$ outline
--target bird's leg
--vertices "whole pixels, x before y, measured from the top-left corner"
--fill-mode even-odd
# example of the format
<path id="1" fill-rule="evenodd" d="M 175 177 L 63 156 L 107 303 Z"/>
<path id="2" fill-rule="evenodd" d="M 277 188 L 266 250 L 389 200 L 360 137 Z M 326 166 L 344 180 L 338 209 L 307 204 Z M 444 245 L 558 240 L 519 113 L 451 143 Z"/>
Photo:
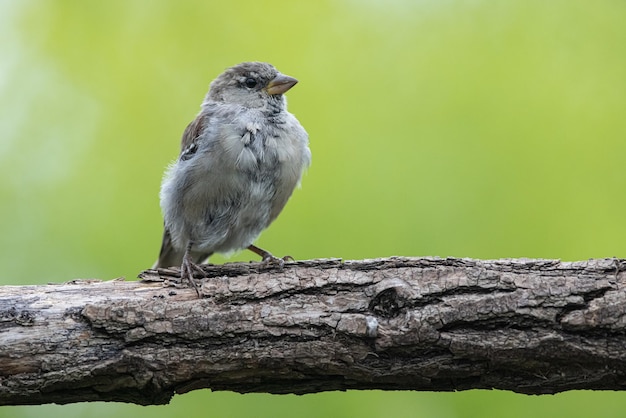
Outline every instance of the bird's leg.
<path id="1" fill-rule="evenodd" d="M 251 245 L 246 248 L 262 257 L 262 264 L 267 265 L 277 265 L 281 270 L 284 266 L 285 261 L 294 261 L 294 258 L 288 255 L 281 258 L 276 257 L 272 255 L 269 251 L 264 250 L 254 245 Z"/>
<path id="2" fill-rule="evenodd" d="M 187 246 L 183 258 L 181 268 L 181 282 L 187 279 L 196 292 L 199 298 L 201 298 L 201 294 L 199 289 L 194 280 L 194 272 L 199 272 L 203 277 L 205 274 L 201 267 L 194 262 L 191 255 L 191 248 L 193 243 L 191 241 Z"/>

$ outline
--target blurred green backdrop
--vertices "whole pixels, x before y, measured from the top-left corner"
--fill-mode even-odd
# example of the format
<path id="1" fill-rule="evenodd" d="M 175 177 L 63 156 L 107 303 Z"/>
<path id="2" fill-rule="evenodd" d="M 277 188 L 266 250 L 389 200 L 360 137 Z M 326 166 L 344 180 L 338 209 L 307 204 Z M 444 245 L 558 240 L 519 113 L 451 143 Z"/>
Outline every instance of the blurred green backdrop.
<path id="1" fill-rule="evenodd" d="M 354 259 L 385 256 L 538 257 L 572 260 L 626 255 L 624 208 L 626 204 L 626 117 L 626 3 L 621 1 L 513 0 L 504 2 L 447 0 L 346 0 L 309 2 L 149 0 L 70 1 L 0 0 L 0 207 L 2 284 L 40 284 L 77 278 L 133 278 L 156 259 L 162 233 L 158 194 L 163 169 L 177 156 L 179 138 L 186 124 L 195 116 L 210 81 L 226 67 L 247 60 L 267 60 L 301 81 L 289 94 L 290 109 L 309 131 L 314 163 L 282 215 L 258 242 L 262 247 L 298 258 L 335 257 Z M 366 392 L 326 393 L 296 397 L 199 391 L 174 398 L 170 406 L 155 407 L 109 404 L 0 408 L 0 417 L 167 417 L 171 416 L 236 417 L 551 417 L 626 416 L 626 393 L 574 392 L 538 398 L 488 390 L 457 393 Z M 229 260 L 251 260 L 252 253 L 240 253 Z"/>

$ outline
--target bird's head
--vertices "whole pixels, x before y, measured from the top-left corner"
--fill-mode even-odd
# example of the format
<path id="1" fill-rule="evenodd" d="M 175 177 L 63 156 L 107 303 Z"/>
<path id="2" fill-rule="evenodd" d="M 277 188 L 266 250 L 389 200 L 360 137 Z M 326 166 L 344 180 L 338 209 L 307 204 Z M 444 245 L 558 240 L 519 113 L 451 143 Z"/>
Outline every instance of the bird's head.
<path id="1" fill-rule="evenodd" d="M 236 104 L 249 108 L 263 108 L 273 104 L 282 106 L 284 102 L 283 94 L 298 82 L 295 78 L 282 74 L 270 64 L 261 62 L 246 62 L 234 66 L 226 70 L 211 83 L 207 99 L 212 101 Z"/>

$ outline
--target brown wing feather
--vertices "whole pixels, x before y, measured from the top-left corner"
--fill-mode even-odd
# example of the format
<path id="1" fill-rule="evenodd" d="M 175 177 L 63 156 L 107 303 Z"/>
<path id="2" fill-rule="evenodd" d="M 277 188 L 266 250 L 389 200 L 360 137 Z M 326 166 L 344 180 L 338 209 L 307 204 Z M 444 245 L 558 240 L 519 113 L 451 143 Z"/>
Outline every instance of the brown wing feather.
<path id="1" fill-rule="evenodd" d="M 192 122 L 190 122 L 184 131 L 181 140 L 181 154 L 190 147 L 195 144 L 198 138 L 202 133 L 207 125 L 208 119 L 208 115 L 200 113 Z"/>

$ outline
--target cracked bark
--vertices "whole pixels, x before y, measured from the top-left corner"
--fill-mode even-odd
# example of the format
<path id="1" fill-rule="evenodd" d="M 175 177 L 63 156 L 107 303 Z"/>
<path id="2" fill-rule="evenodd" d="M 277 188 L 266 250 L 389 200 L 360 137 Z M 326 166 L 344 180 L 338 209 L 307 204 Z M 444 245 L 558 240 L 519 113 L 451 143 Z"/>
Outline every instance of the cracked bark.
<path id="1" fill-rule="evenodd" d="M 478 388 L 496 388 L 531 394 L 553 393 L 574 389 L 624 389 L 626 385 L 626 295 L 624 291 L 626 260 L 600 259 L 578 262 L 562 262 L 555 260 L 508 259 L 488 261 L 448 258 L 394 258 L 358 261 L 318 260 L 287 264 L 284 270 L 262 269 L 257 263 L 205 266 L 206 276 L 200 289 L 206 298 L 198 299 L 193 289 L 178 285 L 178 269 L 147 270 L 141 274 L 142 281 L 77 281 L 49 286 L 0 286 L 0 405 L 104 400 L 149 404 L 166 404 L 174 394 L 201 388 L 242 392 L 305 393 L 333 390 L 361 389 L 451 391 Z"/>

